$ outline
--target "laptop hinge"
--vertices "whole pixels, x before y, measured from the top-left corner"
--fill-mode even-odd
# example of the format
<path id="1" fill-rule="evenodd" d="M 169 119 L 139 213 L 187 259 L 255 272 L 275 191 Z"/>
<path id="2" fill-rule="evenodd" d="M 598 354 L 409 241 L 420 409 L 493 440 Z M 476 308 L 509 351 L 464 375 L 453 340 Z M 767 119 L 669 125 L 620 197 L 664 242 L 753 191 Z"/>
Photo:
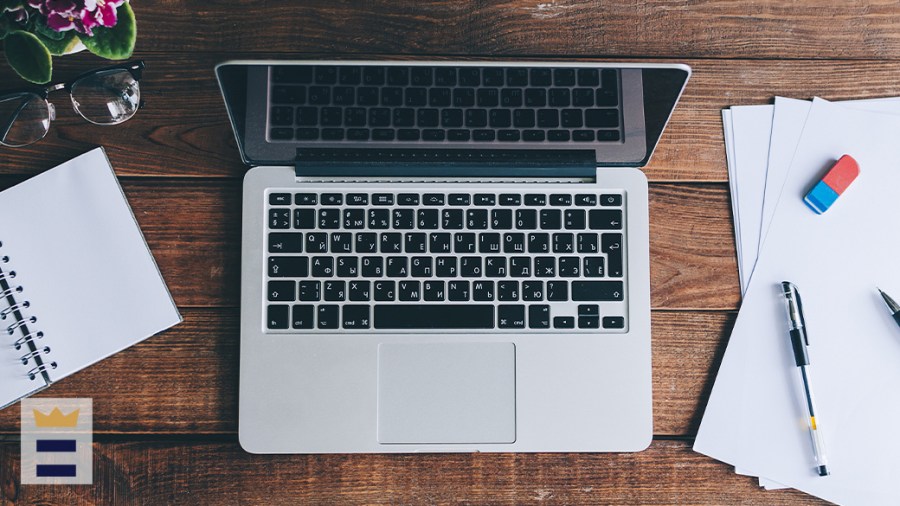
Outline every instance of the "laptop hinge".
<path id="1" fill-rule="evenodd" d="M 299 148 L 295 161 L 296 177 L 323 176 L 331 177 L 414 176 L 453 177 L 595 177 L 597 168 L 596 153 L 593 149 L 572 150 L 510 149 L 446 149 L 424 148 Z"/>

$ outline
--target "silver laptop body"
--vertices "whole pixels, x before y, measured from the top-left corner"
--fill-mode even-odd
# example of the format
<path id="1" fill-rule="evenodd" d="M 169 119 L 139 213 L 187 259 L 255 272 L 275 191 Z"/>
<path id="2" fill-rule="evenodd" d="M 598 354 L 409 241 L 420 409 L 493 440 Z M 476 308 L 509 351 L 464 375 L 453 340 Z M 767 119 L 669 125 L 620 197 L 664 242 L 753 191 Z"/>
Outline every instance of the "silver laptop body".
<path id="1" fill-rule="evenodd" d="M 687 66 L 578 63 L 237 61 L 220 64 L 216 71 L 244 161 L 251 166 L 243 184 L 239 433 L 241 446 L 250 453 L 537 452 L 619 452 L 644 450 L 652 440 L 649 223 L 647 181 L 640 168 L 647 163 L 691 71 Z M 275 139 L 273 94 L 281 78 L 304 66 L 322 67 L 325 83 L 335 71 L 331 100 L 335 100 L 347 66 L 480 68 L 504 68 L 510 82 L 521 67 L 614 70 L 620 89 L 620 137 L 615 142 L 563 143 L 391 141 Z M 431 250 L 457 205 L 464 224 L 443 234 L 453 242 L 442 255 Z M 572 254 L 559 253 L 556 235 L 576 242 Z M 313 217 L 312 231 L 297 232 L 302 217 Z M 416 237 L 432 240 L 416 254 Z M 560 234 L 542 229 L 556 218 Z M 440 229 L 426 226 L 435 209 Z M 514 222 L 505 229 L 496 220 L 511 215 Z M 453 270 L 437 274 L 441 262 L 453 263 Z M 294 238 L 298 242 L 291 255 L 282 252 Z M 391 254 L 387 243 L 405 241 Z M 379 257 L 382 270 L 370 270 Z M 563 285 L 567 294 L 550 293 Z M 363 245 L 369 236 L 379 244 Z"/>

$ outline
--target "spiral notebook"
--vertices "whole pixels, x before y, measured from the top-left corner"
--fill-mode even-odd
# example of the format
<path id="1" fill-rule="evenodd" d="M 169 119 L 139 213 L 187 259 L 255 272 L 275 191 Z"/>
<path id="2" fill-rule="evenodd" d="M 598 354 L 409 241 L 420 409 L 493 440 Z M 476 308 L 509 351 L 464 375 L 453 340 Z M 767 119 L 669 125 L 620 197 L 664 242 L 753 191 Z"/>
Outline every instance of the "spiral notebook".
<path id="1" fill-rule="evenodd" d="M 0 193 L 0 407 L 5 407 L 59 380 L 180 322 L 181 318 L 133 215 L 123 192 L 102 148 L 97 148 Z"/>

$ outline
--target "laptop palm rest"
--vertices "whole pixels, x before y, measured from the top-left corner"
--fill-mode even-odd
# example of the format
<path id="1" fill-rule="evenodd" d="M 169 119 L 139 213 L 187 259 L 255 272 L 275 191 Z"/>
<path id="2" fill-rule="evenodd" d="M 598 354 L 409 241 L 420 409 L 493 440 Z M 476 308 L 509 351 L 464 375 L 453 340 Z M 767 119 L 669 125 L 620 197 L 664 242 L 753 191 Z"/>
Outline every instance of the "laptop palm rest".
<path id="1" fill-rule="evenodd" d="M 382 343 L 378 351 L 378 396 L 377 400 L 378 442 L 384 444 L 447 444 L 514 443 L 516 438 L 515 411 L 515 345 L 511 343 Z"/>

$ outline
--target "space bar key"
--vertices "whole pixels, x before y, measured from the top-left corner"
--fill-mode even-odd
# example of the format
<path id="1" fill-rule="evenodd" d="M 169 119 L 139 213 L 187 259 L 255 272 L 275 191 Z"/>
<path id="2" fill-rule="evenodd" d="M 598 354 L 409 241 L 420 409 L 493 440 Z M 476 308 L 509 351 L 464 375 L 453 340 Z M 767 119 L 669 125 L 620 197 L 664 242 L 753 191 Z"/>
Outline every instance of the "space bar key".
<path id="1" fill-rule="evenodd" d="M 413 305 L 396 304 L 392 305 L 374 305 L 374 329 L 494 329 L 494 306 L 481 304 L 419 304 Z"/>

